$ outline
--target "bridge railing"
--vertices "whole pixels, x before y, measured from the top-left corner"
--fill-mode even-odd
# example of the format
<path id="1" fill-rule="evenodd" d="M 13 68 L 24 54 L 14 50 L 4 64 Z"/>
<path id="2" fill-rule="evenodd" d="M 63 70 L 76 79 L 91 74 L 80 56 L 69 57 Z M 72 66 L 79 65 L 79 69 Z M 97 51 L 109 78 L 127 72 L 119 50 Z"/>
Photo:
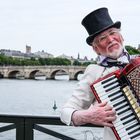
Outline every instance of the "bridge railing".
<path id="1" fill-rule="evenodd" d="M 34 140 L 34 130 L 36 130 L 48 135 L 52 136 L 56 139 L 69 140 L 76 140 L 76 139 L 72 137 L 59 132 L 43 126 L 42 125 L 60 126 L 65 126 L 66 128 L 66 129 L 71 126 L 67 126 L 61 122 L 59 117 L 47 116 L 49 117 L 39 116 L 31 116 L 13 115 L 0 115 L 0 123 L 8 123 L 8 125 L 2 126 L 0 128 L 0 133 L 3 132 L 14 129 L 16 130 L 16 133 L 15 140 Z M 98 127 L 100 126 L 89 125 L 85 125 L 82 127 Z"/>

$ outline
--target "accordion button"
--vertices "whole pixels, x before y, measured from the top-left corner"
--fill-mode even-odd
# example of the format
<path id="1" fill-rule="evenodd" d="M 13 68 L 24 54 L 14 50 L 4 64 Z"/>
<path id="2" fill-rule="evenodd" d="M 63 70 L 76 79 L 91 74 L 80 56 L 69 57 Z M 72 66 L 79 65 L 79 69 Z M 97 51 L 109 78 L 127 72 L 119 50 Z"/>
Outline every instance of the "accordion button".
<path id="1" fill-rule="evenodd" d="M 130 100 L 130 104 L 132 105 L 136 103 L 136 101 L 134 100 Z"/>
<path id="2" fill-rule="evenodd" d="M 123 91 L 126 92 L 131 89 L 127 86 L 123 88 Z"/>
<path id="3" fill-rule="evenodd" d="M 133 97 L 132 96 L 128 96 L 128 99 L 129 101 L 133 99 Z"/>
<path id="4" fill-rule="evenodd" d="M 135 110 L 136 113 L 140 112 L 140 108 L 138 108 L 136 109 Z"/>
<path id="5" fill-rule="evenodd" d="M 138 118 L 140 118 L 140 113 L 137 114 Z"/>
<path id="6" fill-rule="evenodd" d="M 138 104 L 134 104 L 132 105 L 133 109 L 136 109 L 138 106 Z"/>

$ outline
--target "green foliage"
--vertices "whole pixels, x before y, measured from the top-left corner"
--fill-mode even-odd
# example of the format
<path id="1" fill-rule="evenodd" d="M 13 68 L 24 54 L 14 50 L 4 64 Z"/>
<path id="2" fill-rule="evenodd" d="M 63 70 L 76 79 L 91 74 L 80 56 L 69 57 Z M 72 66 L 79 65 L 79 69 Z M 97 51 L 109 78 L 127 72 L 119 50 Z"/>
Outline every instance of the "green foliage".
<path id="1" fill-rule="evenodd" d="M 71 65 L 71 61 L 67 59 L 61 58 L 44 58 L 46 59 L 40 58 L 37 60 L 34 58 L 28 59 L 24 59 L 9 57 L 5 56 L 1 54 L 0 55 L 0 65 L 14 65 L 21 66 L 36 65 Z"/>
<path id="2" fill-rule="evenodd" d="M 133 55 L 140 54 L 140 50 L 137 49 L 131 46 L 128 45 L 124 47 L 126 48 L 126 49 L 130 55 Z"/>
<path id="3" fill-rule="evenodd" d="M 82 65 L 78 60 L 75 60 L 73 63 L 73 65 L 79 66 Z"/>
<path id="4" fill-rule="evenodd" d="M 44 58 L 39 58 L 39 61 L 41 65 L 70 65 L 71 63 L 71 61 L 67 59 L 63 58 L 48 58 L 42 59 Z"/>
<path id="5" fill-rule="evenodd" d="M 6 65 L 21 66 L 25 66 L 34 65 L 32 66 L 36 65 L 34 66 L 39 65 L 71 65 L 71 61 L 65 58 L 40 58 L 36 60 L 35 58 L 26 59 L 16 58 L 10 57 L 0 54 L 0 65 Z M 86 62 L 82 63 L 77 60 L 76 59 L 73 63 L 73 65 L 78 66 L 86 66 L 90 64 L 94 63 L 96 62 Z"/>
<path id="6" fill-rule="evenodd" d="M 96 61 L 90 62 L 84 62 L 82 63 L 77 60 L 76 59 L 73 63 L 73 65 L 80 66 L 87 66 L 91 64 L 96 64 Z"/>
<path id="7" fill-rule="evenodd" d="M 89 62 L 85 62 L 81 65 L 86 66 L 87 66 L 91 64 L 96 64 L 96 62 L 91 62 L 93 63 Z"/>

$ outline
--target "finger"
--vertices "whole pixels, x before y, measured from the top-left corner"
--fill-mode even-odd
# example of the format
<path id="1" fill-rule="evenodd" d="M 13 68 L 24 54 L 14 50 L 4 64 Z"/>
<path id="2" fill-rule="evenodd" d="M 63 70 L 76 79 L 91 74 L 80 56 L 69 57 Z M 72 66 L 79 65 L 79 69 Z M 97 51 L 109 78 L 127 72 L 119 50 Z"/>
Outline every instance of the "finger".
<path id="1" fill-rule="evenodd" d="M 111 122 L 116 120 L 116 116 L 112 116 L 114 117 L 111 116 L 110 117 L 106 117 L 105 121 L 106 119 L 106 122 Z"/>
<path id="2" fill-rule="evenodd" d="M 104 122 L 103 125 L 109 127 L 113 127 L 113 124 L 109 122 Z"/>
<path id="3" fill-rule="evenodd" d="M 107 101 L 103 101 L 105 102 L 99 103 L 99 107 L 105 107 L 103 106 L 107 105 Z"/>
<path id="4" fill-rule="evenodd" d="M 105 111 L 112 110 L 113 108 L 111 106 L 107 105 L 105 107 Z"/>
<path id="5" fill-rule="evenodd" d="M 105 112 L 107 116 L 115 116 L 116 114 L 115 110 L 109 110 L 111 111 L 107 111 Z"/>

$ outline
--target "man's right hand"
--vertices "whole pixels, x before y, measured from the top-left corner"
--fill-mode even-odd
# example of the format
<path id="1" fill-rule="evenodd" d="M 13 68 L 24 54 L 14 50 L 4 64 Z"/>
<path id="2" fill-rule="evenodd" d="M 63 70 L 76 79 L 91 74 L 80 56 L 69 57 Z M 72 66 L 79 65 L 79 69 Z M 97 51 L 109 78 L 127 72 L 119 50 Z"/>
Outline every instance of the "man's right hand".
<path id="1" fill-rule="evenodd" d="M 80 125 L 88 123 L 104 126 L 113 127 L 112 120 L 113 122 L 116 118 L 116 113 L 114 109 L 113 111 L 113 108 L 106 103 L 108 102 L 104 102 L 102 103 L 97 104 L 93 105 L 92 105 L 86 110 L 75 111 L 72 116 L 72 120 L 75 125 Z"/>

